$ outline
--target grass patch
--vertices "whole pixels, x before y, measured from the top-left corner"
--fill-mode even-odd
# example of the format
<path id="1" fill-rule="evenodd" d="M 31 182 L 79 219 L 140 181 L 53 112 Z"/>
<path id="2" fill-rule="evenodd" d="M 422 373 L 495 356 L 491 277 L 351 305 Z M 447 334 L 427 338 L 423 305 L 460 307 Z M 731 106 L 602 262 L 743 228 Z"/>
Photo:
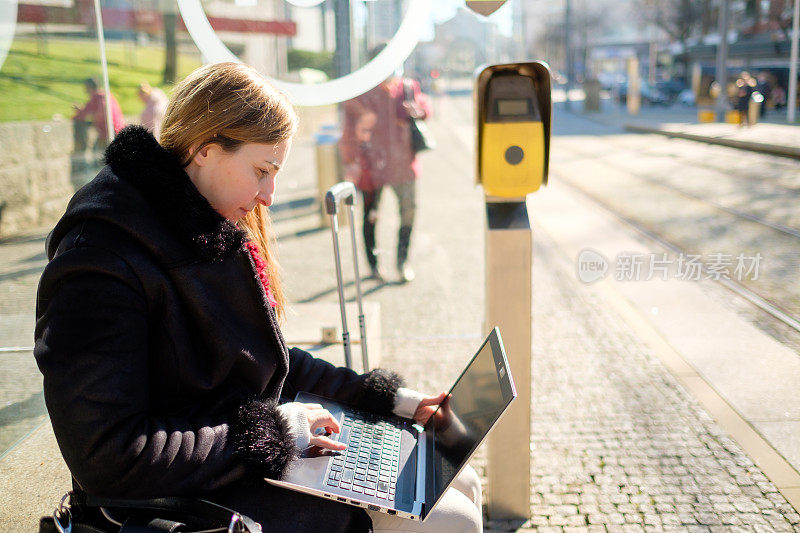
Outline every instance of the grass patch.
<path id="1" fill-rule="evenodd" d="M 73 114 L 72 103 L 82 105 L 88 99 L 82 81 L 89 77 L 95 77 L 102 83 L 102 71 L 97 41 L 48 39 L 44 51 L 40 53 L 36 39 L 17 38 L 14 42 L 0 73 L 0 122 L 39 120 L 49 120 L 57 113 L 69 119 Z M 125 116 L 138 116 L 144 107 L 137 94 L 139 82 L 146 81 L 155 87 L 161 87 L 168 95 L 173 86 L 161 84 L 164 61 L 164 48 L 158 45 L 134 45 L 130 43 L 106 41 L 106 47 L 111 91 L 119 102 Z M 201 64 L 198 54 L 183 53 L 178 56 L 178 78 L 182 79 Z"/>

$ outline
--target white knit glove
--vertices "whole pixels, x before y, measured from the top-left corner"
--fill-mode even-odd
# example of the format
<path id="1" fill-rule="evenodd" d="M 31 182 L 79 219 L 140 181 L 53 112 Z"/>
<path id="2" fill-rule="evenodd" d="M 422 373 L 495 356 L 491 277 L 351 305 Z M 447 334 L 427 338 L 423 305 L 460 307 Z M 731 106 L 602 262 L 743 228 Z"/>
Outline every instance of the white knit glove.
<path id="1" fill-rule="evenodd" d="M 393 412 L 397 416 L 404 418 L 412 419 L 420 402 L 426 397 L 426 395 L 410 389 L 401 387 L 397 390 Z"/>
<path id="2" fill-rule="evenodd" d="M 308 411 L 300 402 L 292 402 L 280 405 L 277 409 L 284 419 L 289 427 L 289 432 L 295 439 L 297 447 L 302 451 L 309 446 L 311 437 L 310 427 L 307 416 Z"/>

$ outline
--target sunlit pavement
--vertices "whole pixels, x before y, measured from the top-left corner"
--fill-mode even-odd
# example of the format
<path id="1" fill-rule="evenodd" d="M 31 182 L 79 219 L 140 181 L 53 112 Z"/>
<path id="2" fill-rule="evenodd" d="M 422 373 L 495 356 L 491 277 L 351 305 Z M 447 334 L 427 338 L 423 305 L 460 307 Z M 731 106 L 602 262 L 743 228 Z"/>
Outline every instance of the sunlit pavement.
<path id="1" fill-rule="evenodd" d="M 621 242 L 652 246 L 565 183 L 568 179 L 607 199 L 615 197 L 614 207 L 635 206 L 655 224 L 669 211 L 676 215 L 671 237 L 691 237 L 711 251 L 716 242 L 701 238 L 706 231 L 694 227 L 683 236 L 680 215 L 717 226 L 700 205 L 684 210 L 676 197 L 659 206 L 660 199 L 643 186 L 633 187 L 640 170 L 652 178 L 667 158 L 675 164 L 672 175 L 680 177 L 694 166 L 694 183 L 715 182 L 732 169 L 698 165 L 722 152 L 721 165 L 734 165 L 739 173 L 765 174 L 777 184 L 793 179 L 798 167 L 765 164 L 761 156 L 687 142 L 627 134 L 619 128 L 572 118 L 557 108 L 550 188 L 536 194 L 529 203 L 534 224 L 534 311 L 531 522 L 526 526 L 544 531 L 733 531 L 799 531 L 800 517 L 772 482 L 663 360 L 656 327 L 636 320 L 636 295 L 611 295 L 603 283 L 586 285 L 578 279 L 573 248 L 583 234 L 593 235 L 592 246 L 607 253 Z M 474 184 L 471 98 L 437 98 L 432 128 L 440 147 L 423 155 L 424 174 L 419 184 L 417 217 L 410 258 L 418 278 L 411 284 L 365 282 L 366 299 L 380 303 L 382 366 L 400 369 L 412 386 L 433 393 L 449 384 L 475 350 L 490 325 L 483 325 L 483 197 Z M 279 183 L 278 202 L 295 201 L 299 207 L 276 210 L 275 223 L 289 296 L 295 302 L 336 302 L 330 230 L 320 228 L 318 213 L 304 199 L 316 197 L 312 143 L 301 139 Z M 0 510 L 0 530 L 32 529 L 36 516 L 47 513 L 69 483 L 47 424 L 0 462 L 0 488 L 16 502 Z M 0 339 L 17 344 L 29 340 L 37 271 L 43 264 L 41 237 L 0 243 L 0 294 L 7 297 L 14 282 L 14 304 L 2 308 Z M 38 392 L 39 382 L 29 352 L 4 356 L 3 390 L 8 390 L 7 420 L 19 419 L 20 405 Z M 398 222 L 395 201 L 390 192 L 382 204 L 378 238 L 381 263 L 392 276 Z M 691 293 L 698 303 L 712 302 L 744 321 L 754 318 L 739 312 L 719 289 Z M 629 283 L 625 290 L 649 295 L 650 285 Z M 29 481 L 45 472 L 58 482 L 40 485 Z M 788 207 L 779 209 L 793 225 L 795 215 Z M 787 336 L 775 344 L 792 347 L 793 337 Z M 474 465 L 483 473 L 483 453 L 479 453 Z M 19 508 L 24 507 L 25 528 L 15 527 L 21 523 Z M 751 194 L 731 187 L 731 196 Z M 790 244 L 778 242 L 776 249 L 787 250 Z M 731 237 L 726 247 L 742 244 Z"/>
<path id="2" fill-rule="evenodd" d="M 771 158 L 766 172 L 760 155 L 657 137 L 633 135 L 601 123 L 571 118 L 557 107 L 550 190 L 537 193 L 530 202 L 534 228 L 534 396 L 532 428 L 533 494 L 530 526 L 570 530 L 748 530 L 793 531 L 800 519 L 769 479 L 706 410 L 666 368 L 637 325 L 627 324 L 605 298 L 577 280 L 575 257 L 566 251 L 562 236 L 550 231 L 544 222 L 551 223 L 566 199 L 576 202 L 582 196 L 566 188 L 560 180 L 597 183 L 597 190 L 620 179 L 620 170 L 601 163 L 619 153 L 622 164 L 654 174 L 663 161 L 632 158 L 637 149 L 673 150 L 676 176 L 696 165 L 695 179 L 707 172 L 711 184 L 729 172 L 728 165 L 757 169 L 779 183 L 796 175 L 796 163 L 775 164 Z M 466 361 L 483 333 L 483 204 L 480 191 L 473 188 L 472 112 L 470 98 L 438 99 L 433 129 L 440 147 L 424 157 L 424 175 L 420 185 L 418 222 L 413 241 L 412 259 L 419 278 L 410 285 L 367 286 L 370 298 L 381 303 L 384 365 L 401 368 L 413 386 L 431 391 L 446 385 Z M 285 246 L 282 256 L 295 299 L 335 299 L 333 274 L 328 232 L 301 235 L 307 246 Z M 391 272 L 397 223 L 393 198 L 389 194 L 381 214 L 379 241 L 382 260 Z M 632 202 L 650 213 L 661 198 L 642 195 Z M 297 219 L 277 224 L 291 234 L 310 226 Z M 301 251 L 309 247 L 323 251 L 320 261 L 310 266 Z M 691 218 L 702 214 L 685 208 L 674 213 L 688 216 L 691 233 L 704 234 Z M 585 201 L 577 205 L 578 212 L 601 210 Z M 626 196 L 610 185 L 605 192 L 624 201 Z M 707 168 L 714 153 L 722 168 Z M 613 220 L 611 225 L 618 233 L 625 226 Z M 698 296 L 715 301 L 719 296 Z M 310 268 L 313 276 L 300 276 Z M 733 305 L 723 299 L 723 309 Z M 475 466 L 484 467 L 480 456 Z"/>

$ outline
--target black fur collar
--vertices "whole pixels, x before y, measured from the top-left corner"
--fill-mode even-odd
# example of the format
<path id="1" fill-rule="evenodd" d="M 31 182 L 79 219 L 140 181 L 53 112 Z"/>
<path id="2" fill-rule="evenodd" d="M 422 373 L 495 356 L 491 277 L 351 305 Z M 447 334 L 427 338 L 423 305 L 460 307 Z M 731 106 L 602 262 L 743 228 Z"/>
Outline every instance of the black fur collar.
<path id="1" fill-rule="evenodd" d="M 192 242 L 203 255 L 212 259 L 220 258 L 239 249 L 247 239 L 246 233 L 216 212 L 191 182 L 176 156 L 158 143 L 151 133 L 141 126 L 129 126 L 120 131 L 105 153 L 106 162 L 118 177 L 133 185 L 152 206 L 167 228 L 171 228 L 182 237 Z"/>

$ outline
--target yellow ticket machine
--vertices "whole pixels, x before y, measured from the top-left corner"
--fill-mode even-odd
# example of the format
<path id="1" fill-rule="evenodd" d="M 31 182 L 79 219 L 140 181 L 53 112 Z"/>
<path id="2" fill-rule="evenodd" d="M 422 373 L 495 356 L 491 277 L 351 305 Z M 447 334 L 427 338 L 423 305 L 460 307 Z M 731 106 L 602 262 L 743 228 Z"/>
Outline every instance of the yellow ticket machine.
<path id="1" fill-rule="evenodd" d="M 549 68 L 545 62 L 532 62 L 489 66 L 482 70 L 477 78 L 476 96 L 477 140 L 477 178 L 488 198 L 523 198 L 547 182 L 551 120 L 551 80 Z"/>
<path id="2" fill-rule="evenodd" d="M 547 181 L 551 116 L 551 88 L 549 67 L 542 61 L 491 66 L 481 70 L 476 81 L 477 181 L 483 186 L 486 197 L 485 256 L 485 285 L 486 327 L 500 326 L 519 396 L 489 437 L 486 471 L 491 489 L 487 499 L 487 510 L 492 520 L 529 520 L 531 491 L 530 433 L 520 428 L 528 428 L 531 417 L 532 275 L 533 240 L 525 195 L 537 190 Z"/>

